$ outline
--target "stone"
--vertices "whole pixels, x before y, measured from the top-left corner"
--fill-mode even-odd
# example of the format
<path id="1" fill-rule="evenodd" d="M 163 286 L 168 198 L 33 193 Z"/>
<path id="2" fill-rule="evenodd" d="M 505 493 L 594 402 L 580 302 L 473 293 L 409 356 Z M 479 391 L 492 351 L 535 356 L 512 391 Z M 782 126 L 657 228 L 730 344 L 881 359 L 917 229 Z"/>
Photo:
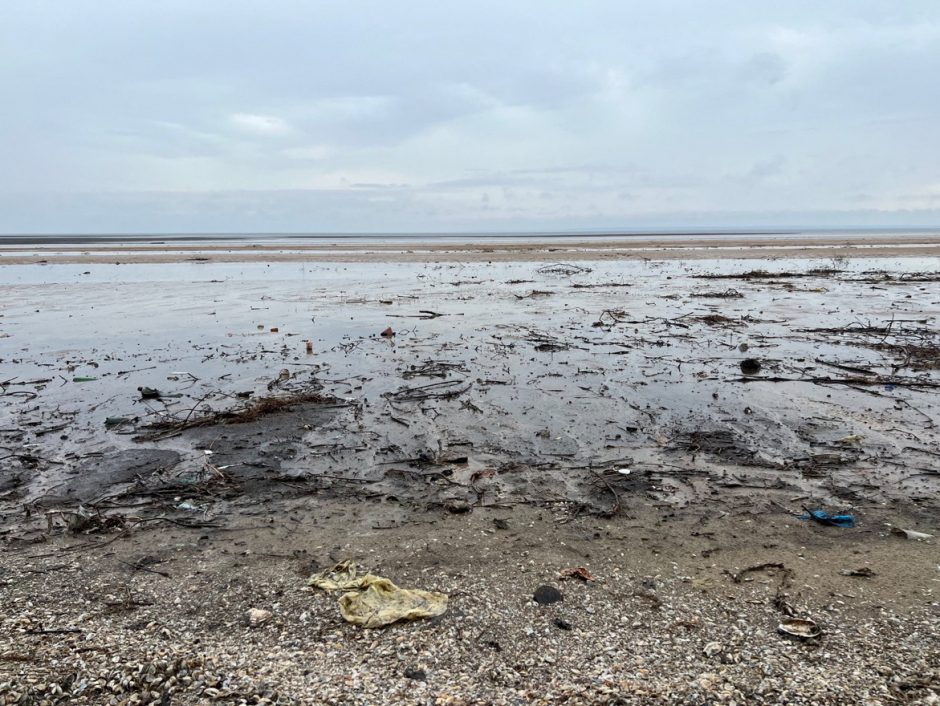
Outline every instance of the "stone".
<path id="1" fill-rule="evenodd" d="M 408 679 L 416 680 L 421 681 L 426 681 L 427 677 L 426 673 L 423 669 L 412 667 L 407 667 L 404 672 L 404 676 Z"/>
<path id="2" fill-rule="evenodd" d="M 248 626 L 252 628 L 257 628 L 268 622 L 273 616 L 272 612 L 264 609 L 252 608 L 248 610 L 246 615 Z"/>
<path id="3" fill-rule="evenodd" d="M 541 585 L 534 592 L 533 598 L 539 605 L 545 605 L 555 603 L 563 600 L 563 596 L 558 589 L 549 585 Z"/>

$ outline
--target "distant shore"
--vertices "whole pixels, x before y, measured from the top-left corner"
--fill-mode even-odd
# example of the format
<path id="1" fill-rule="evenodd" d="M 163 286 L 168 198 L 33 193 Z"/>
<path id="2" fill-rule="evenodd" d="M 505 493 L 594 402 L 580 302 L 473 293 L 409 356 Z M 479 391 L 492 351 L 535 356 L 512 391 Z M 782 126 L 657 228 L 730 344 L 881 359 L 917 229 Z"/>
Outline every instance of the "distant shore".
<path id="1" fill-rule="evenodd" d="M 765 233 L 745 235 L 692 234 L 560 237 L 554 236 L 508 237 L 486 236 L 459 238 L 410 237 L 300 238 L 286 241 L 252 238 L 224 241 L 205 238 L 198 241 L 186 239 L 156 240 L 152 237 L 130 236 L 108 241 L 95 239 L 77 243 L 72 236 L 38 237 L 0 237 L 0 265 L 38 264 L 170 263 L 204 259 L 221 262 L 280 262 L 303 261 L 360 262 L 448 262 L 649 259 L 685 259 L 934 256 L 940 254 L 940 232 L 889 234 L 834 233 L 809 236 Z"/>

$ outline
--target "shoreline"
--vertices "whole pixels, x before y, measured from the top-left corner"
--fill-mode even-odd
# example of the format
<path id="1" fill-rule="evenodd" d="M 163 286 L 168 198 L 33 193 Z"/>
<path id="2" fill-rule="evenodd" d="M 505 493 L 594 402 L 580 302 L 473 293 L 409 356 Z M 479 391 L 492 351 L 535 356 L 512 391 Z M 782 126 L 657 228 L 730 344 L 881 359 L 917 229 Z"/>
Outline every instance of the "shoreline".
<path id="1" fill-rule="evenodd" d="M 369 514 L 381 501 L 343 501 L 313 497 L 268 524 L 263 517 L 244 516 L 225 528 L 144 527 L 82 538 L 59 537 L 0 555 L 0 587 L 6 607 L 0 621 L 0 690 L 65 704 L 99 704 L 137 694 L 137 703 L 195 705 L 230 699 L 237 703 L 319 705 L 398 703 L 420 706 L 619 705 L 713 703 L 929 703 L 939 686 L 934 545 L 893 538 L 877 520 L 852 531 L 801 522 L 777 513 L 759 515 L 694 513 L 675 518 L 670 511 L 643 503 L 613 519 L 582 518 L 560 525 L 544 510 L 489 509 L 466 515 L 423 513 L 394 527 L 376 527 Z M 403 586 L 445 592 L 450 600 L 444 615 L 369 631 L 342 621 L 335 596 L 307 587 L 309 575 L 345 559 Z M 816 621 L 824 634 L 804 641 L 778 632 L 788 613 Z M 556 587 L 564 599 L 552 605 L 537 605 L 532 594 L 541 584 Z M 584 566 L 595 580 L 561 579 L 560 571 Z M 252 609 L 270 611 L 270 619 L 255 628 L 245 622 Z M 844 575 L 867 567 L 871 578 Z"/>
<path id="2" fill-rule="evenodd" d="M 938 433 L 940 256 L 933 245 L 802 248 L 765 265 L 779 244 L 739 251 L 696 249 L 686 244 L 657 259 L 613 248 L 582 252 L 520 246 L 494 253 L 475 245 L 417 253 L 401 248 L 353 251 L 361 264 L 346 264 L 331 251 L 96 252 L 96 268 L 18 264 L 6 268 L 0 334 L 0 475 L 0 693 L 55 704 L 350 704 L 403 703 L 418 706 L 691 704 L 932 703 L 940 693 L 936 549 L 940 528 Z M 370 631 L 342 621 L 335 596 L 308 588 L 308 577 L 347 559 L 406 588 L 445 592 L 450 600 L 444 615 Z M 823 633 L 803 640 L 778 631 L 790 617 L 811 619 Z M 854 527 L 840 527 L 800 518 L 807 508 L 854 516 Z M 177 265 L 118 268 L 115 259 L 156 257 Z M 542 606 L 533 599 L 540 585 L 558 589 L 564 600 Z M 582 568 L 595 580 L 562 577 L 562 571 Z M 260 626 L 248 622 L 251 610 L 271 613 Z M 325 264 L 305 267 L 289 263 L 323 257 Z M 910 251 L 930 246 L 930 260 Z"/>
<path id="3" fill-rule="evenodd" d="M 199 261 L 236 262 L 472 262 L 494 261 L 511 262 L 569 260 L 678 260 L 783 258 L 886 257 L 923 257 L 940 255 L 940 235 L 889 237 L 785 237 L 762 239 L 753 238 L 612 240 L 566 239 L 549 242 L 436 242 L 417 240 L 404 243 L 361 243 L 351 242 L 274 244 L 261 242 L 184 244 L 123 244 L 118 247 L 106 247 L 99 244 L 87 245 L 10 246 L 0 241 L 0 265 L 57 264 L 134 264 L 186 262 L 199 255 Z"/>

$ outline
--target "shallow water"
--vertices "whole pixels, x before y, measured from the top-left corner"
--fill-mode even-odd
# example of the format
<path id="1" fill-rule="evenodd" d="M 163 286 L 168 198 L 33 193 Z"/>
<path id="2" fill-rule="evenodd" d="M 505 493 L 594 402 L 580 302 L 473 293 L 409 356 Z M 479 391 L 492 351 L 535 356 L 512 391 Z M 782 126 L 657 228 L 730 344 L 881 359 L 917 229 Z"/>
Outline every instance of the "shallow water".
<path id="1" fill-rule="evenodd" d="M 847 377 L 847 373 L 816 363 L 817 359 L 937 382 L 937 371 L 892 370 L 897 361 L 867 346 L 864 336 L 808 334 L 799 329 L 843 327 L 856 322 L 936 331 L 940 294 L 936 282 L 881 282 L 864 272 L 914 273 L 940 270 L 939 258 L 870 258 L 837 262 L 840 274 L 775 280 L 696 279 L 695 275 L 745 272 L 759 268 L 781 273 L 833 266 L 827 259 L 579 262 L 593 271 L 571 276 L 540 273 L 535 263 L 420 264 L 218 263 L 0 266 L 0 378 L 8 394 L 0 397 L 1 446 L 19 445 L 51 463 L 32 472 L 33 492 L 46 492 L 90 452 L 133 446 L 128 428 L 106 430 L 106 417 L 137 417 L 141 424 L 169 415 L 183 416 L 199 402 L 219 410 L 241 404 L 235 393 L 269 394 L 268 385 L 285 368 L 292 376 L 285 389 L 314 385 L 356 406 L 288 443 L 293 452 L 279 461 L 279 472 L 300 475 L 320 472 L 378 478 L 385 463 L 430 456 L 467 455 L 470 462 L 453 477 L 518 463 L 529 468 L 630 467 L 647 471 L 663 499 L 688 502 L 704 489 L 669 474 L 669 467 L 704 470 L 714 479 L 746 477 L 768 485 L 784 477 L 789 495 L 795 487 L 819 492 L 819 482 L 796 471 L 826 454 L 840 459 L 827 480 L 877 497 L 905 498 L 930 491 L 935 478 L 921 475 L 902 484 L 907 474 L 881 460 L 904 458 L 918 468 L 935 469 L 938 458 L 905 448 L 935 448 L 936 397 L 933 389 L 848 387 L 797 382 L 737 383 L 741 358 L 759 357 L 764 377 Z M 467 372 L 451 372 L 446 379 L 464 381 L 468 390 L 455 399 L 397 403 L 384 396 L 403 387 L 440 382 L 440 378 L 404 379 L 403 374 L 429 360 L 463 365 Z M 690 433 L 716 434 L 734 442 L 725 456 L 682 445 Z M 523 482 L 506 477 L 499 490 L 505 494 L 532 492 L 532 476 Z M 163 448 L 178 448 L 195 464 L 198 455 L 185 438 L 159 442 Z M 568 480 L 557 474 L 540 492 L 564 496 Z M 140 401 L 137 387 L 154 387 L 175 397 Z M 737 289 L 741 298 L 709 299 L 690 294 Z M 617 312 L 618 324 L 593 326 L 605 309 Z M 732 320 L 715 324 L 697 318 L 715 313 Z M 397 333 L 391 341 L 377 335 L 388 325 Z M 862 436 L 860 444 L 841 444 L 839 438 Z M 630 284 L 579 289 L 572 285 Z M 422 310 L 442 315 L 425 320 Z"/>

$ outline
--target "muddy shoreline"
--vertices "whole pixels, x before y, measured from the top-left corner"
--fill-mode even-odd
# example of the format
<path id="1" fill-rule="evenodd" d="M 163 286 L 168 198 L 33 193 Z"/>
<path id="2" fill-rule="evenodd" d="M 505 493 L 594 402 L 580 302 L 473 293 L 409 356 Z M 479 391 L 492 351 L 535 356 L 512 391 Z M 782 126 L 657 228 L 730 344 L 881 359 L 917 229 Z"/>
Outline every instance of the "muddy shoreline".
<path id="1" fill-rule="evenodd" d="M 126 683 L 140 703 L 202 703 L 218 694 L 258 703 L 367 703 L 391 689 L 400 703 L 562 703 L 580 693 L 584 703 L 703 702 L 726 697 L 769 704 L 864 696 L 873 703 L 930 697 L 938 661 L 935 541 L 940 522 L 938 259 L 837 248 L 833 257 L 805 253 L 759 264 L 749 257 L 639 260 L 526 252 L 449 263 L 457 253 L 363 255 L 370 261 L 282 262 L 277 251 L 258 253 L 263 262 L 178 261 L 174 264 L 12 264 L 0 257 L 4 306 L 0 319 L 0 587 L 7 610 L 0 650 L 0 685 L 46 696 L 58 689 L 73 703 L 100 703 L 99 675 L 134 670 L 158 644 L 210 674 L 169 688 L 164 667 L 153 698 L 136 677 Z M 438 619 L 363 634 L 340 620 L 331 599 L 304 591 L 312 570 L 349 558 L 400 582 L 450 593 L 453 608 Z M 827 635 L 807 645 L 778 636 L 775 626 L 788 612 L 817 619 Z M 556 609 L 533 608 L 532 591 L 547 582 L 567 595 Z M 808 509 L 853 516 L 854 527 L 841 527 L 802 517 Z M 272 611 L 275 623 L 256 631 L 242 624 L 250 607 Z M 586 586 L 558 578 L 561 570 L 582 565 L 598 578 Z M 259 676 L 268 654 L 286 667 Z M 297 660 L 313 653 L 318 666 L 312 673 Z M 899 529 L 933 536 L 909 540 Z M 59 677 L 61 663 L 80 678 Z"/>

